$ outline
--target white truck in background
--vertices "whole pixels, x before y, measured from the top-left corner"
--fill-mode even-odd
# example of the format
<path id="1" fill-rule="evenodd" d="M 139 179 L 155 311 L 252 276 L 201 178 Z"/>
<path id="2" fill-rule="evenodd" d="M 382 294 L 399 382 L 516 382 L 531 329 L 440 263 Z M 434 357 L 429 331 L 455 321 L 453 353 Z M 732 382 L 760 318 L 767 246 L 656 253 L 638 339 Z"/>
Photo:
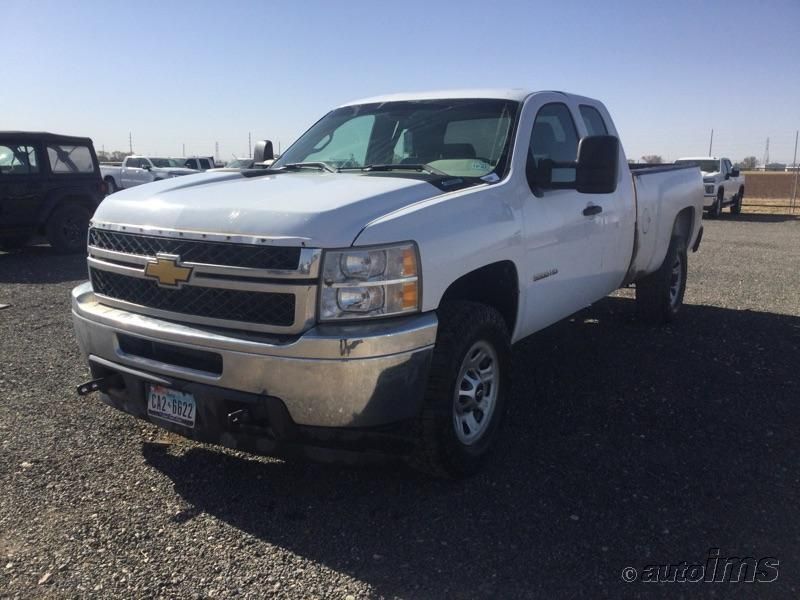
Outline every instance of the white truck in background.
<path id="1" fill-rule="evenodd" d="M 140 156 L 133 155 L 125 158 L 120 166 L 100 165 L 101 174 L 107 186 L 107 193 L 111 194 L 119 190 L 125 189 L 152 182 L 190 174 L 196 174 L 200 171 L 187 168 L 177 159 Z"/>
<path id="2" fill-rule="evenodd" d="M 724 206 L 730 206 L 731 214 L 740 214 L 745 191 L 745 176 L 740 174 L 739 169 L 733 166 L 729 158 L 703 157 L 684 157 L 675 161 L 675 165 L 687 165 L 699 167 L 703 176 L 704 190 L 704 207 L 710 217 L 717 218 L 721 215 Z"/>
<path id="3" fill-rule="evenodd" d="M 702 232 L 703 182 L 696 165 L 629 168 L 609 113 L 601 102 L 573 94 L 505 89 L 394 95 L 353 102 L 330 111 L 267 169 L 217 172 L 160 182 L 107 197 L 94 215 L 88 238 L 89 281 L 72 290 L 72 309 L 77 339 L 94 378 L 78 387 L 80 395 L 98 391 L 107 404 L 187 437 L 264 454 L 301 454 L 312 458 L 348 460 L 363 453 L 397 453 L 421 470 L 456 478 L 478 470 L 497 443 L 509 398 L 512 344 L 570 315 L 623 286 L 634 284 L 640 314 L 651 322 L 671 321 L 681 309 L 688 271 L 687 251 L 699 248 Z M 255 162 L 272 158 L 269 143 L 259 143 Z"/>

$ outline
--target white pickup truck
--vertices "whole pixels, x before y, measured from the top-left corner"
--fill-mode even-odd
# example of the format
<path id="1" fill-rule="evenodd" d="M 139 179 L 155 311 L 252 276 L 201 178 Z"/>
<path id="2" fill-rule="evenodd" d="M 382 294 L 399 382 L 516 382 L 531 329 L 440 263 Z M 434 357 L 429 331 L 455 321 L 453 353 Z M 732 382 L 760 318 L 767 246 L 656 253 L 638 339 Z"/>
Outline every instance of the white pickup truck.
<path id="1" fill-rule="evenodd" d="M 705 203 L 704 207 L 710 217 L 716 218 L 720 216 L 724 206 L 730 206 L 731 214 L 740 214 L 745 191 L 745 178 L 732 164 L 728 158 L 705 157 L 688 157 L 678 159 L 674 164 L 681 165 L 698 166 L 703 174 Z"/>
<path id="2" fill-rule="evenodd" d="M 112 406 L 192 438 L 259 453 L 344 458 L 390 452 L 403 455 L 418 468 L 447 477 L 475 472 L 497 441 L 509 397 L 512 344 L 598 300 L 622 286 L 634 284 L 641 314 L 656 323 L 673 319 L 680 310 L 687 278 L 687 252 L 698 248 L 702 231 L 703 186 L 699 168 L 670 165 L 630 171 L 608 110 L 597 100 L 559 92 L 528 92 L 514 89 L 398 95 L 368 99 L 335 108 L 315 124 L 268 169 L 213 173 L 161 182 L 106 198 L 94 215 L 88 243 L 90 281 L 72 290 L 72 309 L 77 339 L 94 378 L 78 388 L 79 395 L 97 391 Z"/>
<path id="3" fill-rule="evenodd" d="M 101 175 L 106 183 L 108 194 L 142 184 L 185 175 L 196 174 L 200 171 L 184 167 L 182 162 L 175 159 L 140 156 L 127 156 L 121 166 L 100 165 Z"/>

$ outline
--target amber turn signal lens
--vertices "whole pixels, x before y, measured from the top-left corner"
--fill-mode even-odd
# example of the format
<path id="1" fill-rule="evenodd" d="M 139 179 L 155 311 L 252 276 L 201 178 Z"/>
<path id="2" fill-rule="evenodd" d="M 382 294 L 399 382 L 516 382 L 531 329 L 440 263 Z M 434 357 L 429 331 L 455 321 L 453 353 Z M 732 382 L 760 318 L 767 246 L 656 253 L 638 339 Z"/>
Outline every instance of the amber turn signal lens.
<path id="1" fill-rule="evenodd" d="M 413 248 L 404 248 L 402 257 L 403 271 L 403 276 L 407 277 L 412 276 L 417 274 L 416 255 Z"/>
<path id="2" fill-rule="evenodd" d="M 417 282 L 411 282 L 407 283 L 404 283 L 402 287 L 402 309 L 413 309 L 417 308 L 418 302 L 418 289 Z"/>

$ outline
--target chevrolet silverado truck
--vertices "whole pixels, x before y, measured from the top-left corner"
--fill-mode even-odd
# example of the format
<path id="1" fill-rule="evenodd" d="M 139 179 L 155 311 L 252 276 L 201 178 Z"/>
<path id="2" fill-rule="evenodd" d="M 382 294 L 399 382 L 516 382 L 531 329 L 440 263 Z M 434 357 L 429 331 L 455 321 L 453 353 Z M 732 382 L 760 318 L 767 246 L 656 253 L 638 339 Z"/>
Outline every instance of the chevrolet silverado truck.
<path id="1" fill-rule="evenodd" d="M 704 157 L 689 157 L 677 159 L 674 164 L 681 165 L 694 165 L 700 168 L 703 177 L 705 202 L 704 207 L 709 217 L 718 218 L 721 214 L 724 206 L 730 206 L 731 214 L 740 214 L 745 191 L 745 177 L 741 175 L 739 169 L 734 167 L 728 158 Z"/>
<path id="2" fill-rule="evenodd" d="M 186 168 L 183 159 L 176 159 L 139 156 L 127 156 L 121 166 L 101 165 L 100 170 L 107 187 L 109 194 L 139 185 L 185 175 L 197 174 L 198 170 Z"/>
<path id="3" fill-rule="evenodd" d="M 385 96 L 339 106 L 311 127 L 269 168 L 205 174 L 160 182 L 107 197 L 94 215 L 88 238 L 89 280 L 71 292 L 75 332 L 93 378 L 77 388 L 81 396 L 98 390 L 109 405 L 193 439 L 269 455 L 297 454 L 322 459 L 398 454 L 423 471 L 447 477 L 471 474 L 486 460 L 498 440 L 509 399 L 512 344 L 584 308 L 622 286 L 635 285 L 637 306 L 649 321 L 667 322 L 679 315 L 687 279 L 687 252 L 698 248 L 702 230 L 703 183 L 698 167 L 674 165 L 630 170 L 607 108 L 596 100 L 559 92 L 529 92 L 512 89 Z"/>

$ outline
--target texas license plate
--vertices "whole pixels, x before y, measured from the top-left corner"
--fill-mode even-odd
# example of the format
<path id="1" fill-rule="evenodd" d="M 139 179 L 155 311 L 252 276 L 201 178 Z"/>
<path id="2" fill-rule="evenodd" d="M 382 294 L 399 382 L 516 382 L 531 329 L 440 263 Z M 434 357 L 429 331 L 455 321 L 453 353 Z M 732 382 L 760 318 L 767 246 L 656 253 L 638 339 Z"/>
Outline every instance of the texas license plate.
<path id="1" fill-rule="evenodd" d="M 187 393 L 157 385 L 147 385 L 147 415 L 184 426 L 194 428 L 195 423 L 196 403 L 193 395 Z"/>

